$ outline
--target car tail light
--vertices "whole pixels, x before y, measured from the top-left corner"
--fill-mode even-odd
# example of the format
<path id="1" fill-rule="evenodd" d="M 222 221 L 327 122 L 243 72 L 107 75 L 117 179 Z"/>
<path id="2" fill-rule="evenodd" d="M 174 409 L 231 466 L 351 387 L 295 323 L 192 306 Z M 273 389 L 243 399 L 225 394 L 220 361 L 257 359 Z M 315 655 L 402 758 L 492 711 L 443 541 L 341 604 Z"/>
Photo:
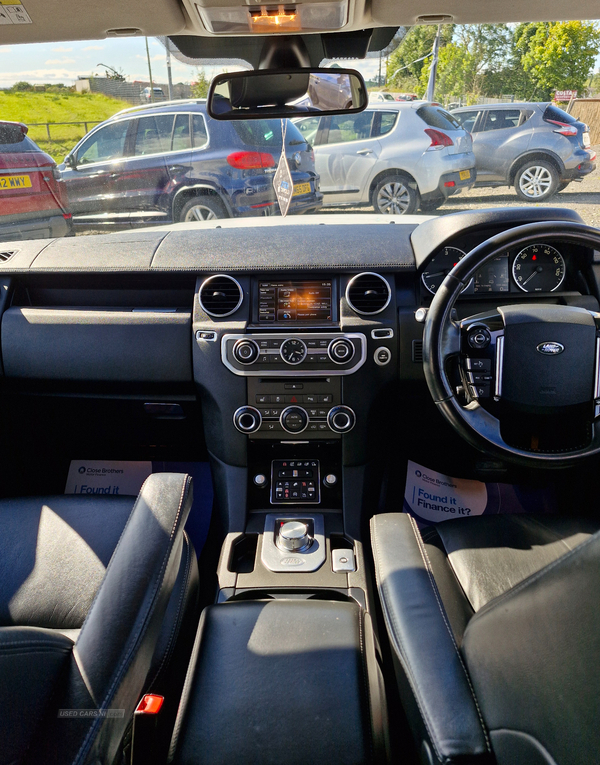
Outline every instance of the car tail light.
<path id="1" fill-rule="evenodd" d="M 315 160 L 315 158 L 314 149 L 311 149 L 310 154 L 310 158 L 313 163 Z"/>
<path id="2" fill-rule="evenodd" d="M 547 119 L 546 121 L 552 124 L 559 126 L 559 128 L 552 131 L 558 133 L 564 136 L 577 136 L 578 132 L 576 128 L 569 124 L 555 120 Z"/>
<path id="3" fill-rule="evenodd" d="M 435 150 L 440 149 L 454 145 L 452 139 L 444 133 L 434 129 L 428 128 L 423 131 L 431 138 L 431 143 L 427 150 Z"/>
<path id="4" fill-rule="evenodd" d="M 271 153 L 243 151 L 239 151 L 228 155 L 227 160 L 228 164 L 235 168 L 244 170 L 251 169 L 257 169 L 274 167 L 276 163 Z"/>

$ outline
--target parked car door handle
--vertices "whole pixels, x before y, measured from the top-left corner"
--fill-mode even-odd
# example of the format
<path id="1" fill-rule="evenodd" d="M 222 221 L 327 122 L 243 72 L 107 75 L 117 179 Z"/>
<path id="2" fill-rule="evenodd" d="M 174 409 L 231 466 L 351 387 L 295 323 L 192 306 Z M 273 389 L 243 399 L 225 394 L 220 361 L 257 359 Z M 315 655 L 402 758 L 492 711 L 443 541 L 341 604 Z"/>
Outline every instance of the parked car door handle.
<path id="1" fill-rule="evenodd" d="M 168 170 L 171 172 L 180 172 L 185 170 L 187 168 L 183 165 L 172 165 L 174 166 L 169 166 Z"/>
<path id="2" fill-rule="evenodd" d="M 360 155 L 367 155 L 373 153 L 373 150 L 369 149 L 364 149 L 357 151 L 357 154 Z"/>

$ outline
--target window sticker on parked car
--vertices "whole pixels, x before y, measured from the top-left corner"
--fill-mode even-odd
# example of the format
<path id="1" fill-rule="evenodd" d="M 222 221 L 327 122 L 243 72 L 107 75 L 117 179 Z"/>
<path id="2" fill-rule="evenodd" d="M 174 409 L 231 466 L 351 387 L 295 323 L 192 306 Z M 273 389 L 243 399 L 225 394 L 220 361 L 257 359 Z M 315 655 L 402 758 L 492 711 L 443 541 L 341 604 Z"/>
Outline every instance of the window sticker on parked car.
<path id="1" fill-rule="evenodd" d="M 536 490 L 523 490 L 517 485 L 501 483 L 486 483 L 478 481 L 451 477 L 430 469 L 413 461 L 408 461 L 403 511 L 412 515 L 420 526 L 438 523 L 450 519 L 486 514 L 538 512 L 555 512 L 555 504 L 554 493 L 552 487 Z"/>

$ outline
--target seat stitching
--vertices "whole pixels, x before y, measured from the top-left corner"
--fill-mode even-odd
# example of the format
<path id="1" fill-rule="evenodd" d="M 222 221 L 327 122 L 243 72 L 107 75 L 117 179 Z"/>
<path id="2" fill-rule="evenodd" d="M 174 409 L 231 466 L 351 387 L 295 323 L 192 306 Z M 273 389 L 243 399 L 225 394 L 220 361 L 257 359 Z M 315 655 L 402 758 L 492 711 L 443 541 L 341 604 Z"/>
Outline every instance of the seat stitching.
<path id="1" fill-rule="evenodd" d="M 508 598 L 514 595 L 539 579 L 551 570 L 576 554 L 593 542 L 600 536 L 600 532 L 598 532 L 559 558 L 547 565 L 539 571 L 533 574 L 501 595 L 498 596 L 488 603 L 481 609 L 477 612 L 471 621 L 474 620 Z"/>
<path id="2" fill-rule="evenodd" d="M 477 712 L 488 750 L 491 751 L 491 747 L 484 721 L 472 684 L 448 621 L 443 607 L 440 598 L 432 571 L 431 564 L 427 552 L 420 535 L 417 525 L 412 516 L 409 516 L 414 535 L 429 577 L 430 583 L 446 628 L 450 637 L 470 690 Z"/>
<path id="3" fill-rule="evenodd" d="M 381 580 L 378 566 L 376 566 L 376 581 L 382 593 L 381 602 L 385 620 L 394 645 L 401 661 L 412 689 L 416 703 L 422 717 L 437 757 L 440 761 L 444 759 L 440 751 L 427 710 L 424 706 L 420 696 L 420 689 L 411 668 L 410 661 L 397 637 L 396 631 L 400 632 L 395 615 L 387 606 L 385 594 L 388 589 L 386 582 Z M 382 567 L 383 561 L 379 548 L 375 527 L 376 523 L 373 518 L 372 528 L 373 532 L 372 537 L 378 562 Z"/>
<path id="4" fill-rule="evenodd" d="M 172 542 L 181 512 L 182 505 L 190 482 L 190 478 L 188 475 L 183 483 L 176 516 L 173 522 L 168 544 L 152 594 L 150 606 L 147 612 L 143 623 L 138 630 L 133 643 L 134 647 L 136 645 L 140 634 L 142 633 L 147 620 L 154 610 L 156 606 L 156 601 L 155 596 L 162 583 L 162 575 L 166 566 L 172 550 Z M 116 672 L 112 683 L 104 697 L 99 709 L 103 709 L 106 702 L 112 695 L 115 688 L 121 681 L 121 672 L 123 668 L 130 660 L 133 650 L 131 649 L 121 663 Z M 87 746 L 88 742 L 96 728 L 99 727 L 100 722 L 92 724 L 73 761 L 77 762 Z M 137 498 L 125 528 L 127 527 L 142 496 L 143 486 Z M 121 542 L 125 529 L 124 529 L 115 552 Z M 105 577 L 102 584 L 106 581 L 106 573 Z M 149 479 L 146 479 L 145 485 Z"/>
<path id="5" fill-rule="evenodd" d="M 191 547 L 189 543 L 185 545 L 186 555 L 185 576 L 181 591 L 177 608 L 177 612 L 168 642 L 159 667 L 156 672 L 151 683 L 147 687 L 151 690 L 153 683 L 155 683 L 167 661 L 167 657 L 170 657 L 175 640 L 174 641 L 175 634 L 180 626 L 180 618 L 183 611 L 182 604 L 187 588 L 191 567 L 190 563 L 191 559 Z M 183 536 L 187 538 L 185 531 Z"/>
<path id="6" fill-rule="evenodd" d="M 374 752 L 374 747 L 372 726 L 373 716 L 368 678 L 365 651 L 366 653 L 363 630 L 363 615 L 359 609 L 358 618 L 359 643 L 361 663 L 368 718 L 370 722 L 368 729 L 369 746 L 371 757 L 372 763 L 375 759 Z"/>

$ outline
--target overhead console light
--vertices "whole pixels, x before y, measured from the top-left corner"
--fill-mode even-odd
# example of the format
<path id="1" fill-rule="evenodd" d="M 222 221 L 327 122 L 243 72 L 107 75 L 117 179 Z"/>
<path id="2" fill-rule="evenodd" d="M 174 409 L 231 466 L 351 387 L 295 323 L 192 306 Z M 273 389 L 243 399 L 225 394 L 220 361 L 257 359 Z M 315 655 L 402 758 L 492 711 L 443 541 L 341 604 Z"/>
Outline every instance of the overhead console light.
<path id="1" fill-rule="evenodd" d="M 262 35 L 269 34 L 283 34 L 305 32 L 318 32 L 338 30 L 346 25 L 348 16 L 348 0 L 335 0 L 331 2 L 319 2 L 307 4 L 283 5 L 272 5 L 221 7 L 205 7 L 195 4 L 205 28 L 214 34 L 257 33 Z"/>

